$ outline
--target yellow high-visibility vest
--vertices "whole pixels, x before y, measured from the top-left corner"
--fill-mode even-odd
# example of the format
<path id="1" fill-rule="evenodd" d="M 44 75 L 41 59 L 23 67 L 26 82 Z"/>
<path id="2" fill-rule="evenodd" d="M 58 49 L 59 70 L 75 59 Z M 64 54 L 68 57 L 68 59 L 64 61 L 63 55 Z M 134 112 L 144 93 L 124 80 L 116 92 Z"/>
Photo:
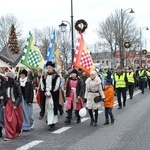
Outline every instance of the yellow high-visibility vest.
<path id="1" fill-rule="evenodd" d="M 144 70 L 138 72 L 140 78 L 146 78 L 146 76 L 142 77 L 144 74 Z"/>
<path id="2" fill-rule="evenodd" d="M 134 80 L 134 73 L 133 72 L 129 73 L 131 74 L 127 73 L 127 78 L 128 82 L 132 83 L 136 82 Z"/>
<path id="3" fill-rule="evenodd" d="M 126 86 L 125 77 L 125 73 L 122 74 L 122 76 L 121 74 L 119 79 L 119 75 L 115 74 L 114 78 L 115 76 L 115 83 L 116 81 L 115 88 L 125 88 Z"/>
<path id="4" fill-rule="evenodd" d="M 146 71 L 148 77 L 150 77 L 150 71 Z"/>

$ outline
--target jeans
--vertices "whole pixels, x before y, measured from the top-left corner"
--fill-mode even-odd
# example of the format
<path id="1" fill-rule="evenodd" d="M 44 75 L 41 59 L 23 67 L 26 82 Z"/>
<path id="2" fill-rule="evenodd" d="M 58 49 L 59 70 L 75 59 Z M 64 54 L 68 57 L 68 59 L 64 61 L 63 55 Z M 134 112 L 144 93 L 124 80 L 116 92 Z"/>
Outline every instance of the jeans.
<path id="1" fill-rule="evenodd" d="M 112 108 L 105 108 L 105 115 L 106 119 L 109 119 L 109 114 L 111 118 L 113 117 L 112 110 Z"/>

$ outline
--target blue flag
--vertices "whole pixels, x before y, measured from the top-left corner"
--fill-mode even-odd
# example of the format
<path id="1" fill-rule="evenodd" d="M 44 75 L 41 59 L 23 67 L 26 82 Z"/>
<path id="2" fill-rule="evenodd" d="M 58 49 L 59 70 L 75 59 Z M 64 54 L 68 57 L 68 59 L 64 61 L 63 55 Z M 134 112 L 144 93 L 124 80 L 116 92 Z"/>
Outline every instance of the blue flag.
<path id="1" fill-rule="evenodd" d="M 54 29 L 53 34 L 51 38 L 49 47 L 47 51 L 47 55 L 45 60 L 45 64 L 49 61 L 53 61 L 54 63 L 55 60 L 54 51 L 55 37 L 55 31 Z"/>

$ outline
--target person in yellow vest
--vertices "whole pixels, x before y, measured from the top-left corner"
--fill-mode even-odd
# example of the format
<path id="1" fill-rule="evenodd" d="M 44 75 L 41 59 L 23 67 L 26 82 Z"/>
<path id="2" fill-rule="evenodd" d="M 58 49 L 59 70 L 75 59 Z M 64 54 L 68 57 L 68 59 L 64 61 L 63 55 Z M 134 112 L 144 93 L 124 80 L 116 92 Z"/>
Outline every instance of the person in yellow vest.
<path id="1" fill-rule="evenodd" d="M 147 76 L 147 80 L 149 88 L 150 90 L 150 66 L 146 72 Z"/>
<path id="2" fill-rule="evenodd" d="M 127 74 L 128 86 L 129 94 L 131 100 L 133 97 L 134 89 L 136 78 L 135 74 L 132 68 L 129 68 L 129 70 Z"/>
<path id="3" fill-rule="evenodd" d="M 140 67 L 140 69 L 138 73 L 139 82 L 141 91 L 142 91 L 142 94 L 144 94 L 145 84 L 146 80 L 146 76 L 147 76 L 146 72 L 144 68 Z"/>
<path id="4" fill-rule="evenodd" d="M 117 93 L 118 107 L 119 105 L 118 109 L 122 109 L 121 95 L 122 93 L 123 101 L 123 107 L 127 106 L 126 105 L 126 96 L 127 82 L 127 77 L 125 71 L 124 73 L 120 67 L 119 68 L 118 66 L 117 71 L 114 75 L 115 88 Z"/>

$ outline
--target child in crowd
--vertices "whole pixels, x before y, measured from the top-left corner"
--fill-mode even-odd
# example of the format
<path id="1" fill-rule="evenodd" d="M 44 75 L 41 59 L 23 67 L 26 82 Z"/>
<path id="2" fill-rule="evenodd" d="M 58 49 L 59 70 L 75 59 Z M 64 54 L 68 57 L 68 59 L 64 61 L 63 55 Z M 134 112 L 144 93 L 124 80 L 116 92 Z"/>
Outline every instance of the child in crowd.
<path id="1" fill-rule="evenodd" d="M 114 122 L 114 117 L 112 111 L 114 103 L 114 88 L 111 84 L 111 81 L 110 80 L 106 80 L 104 92 L 105 96 L 104 104 L 105 110 L 105 115 L 106 123 L 105 121 L 104 125 L 108 125 L 109 123 L 109 116 L 110 114 L 111 124 L 115 123 Z"/>

